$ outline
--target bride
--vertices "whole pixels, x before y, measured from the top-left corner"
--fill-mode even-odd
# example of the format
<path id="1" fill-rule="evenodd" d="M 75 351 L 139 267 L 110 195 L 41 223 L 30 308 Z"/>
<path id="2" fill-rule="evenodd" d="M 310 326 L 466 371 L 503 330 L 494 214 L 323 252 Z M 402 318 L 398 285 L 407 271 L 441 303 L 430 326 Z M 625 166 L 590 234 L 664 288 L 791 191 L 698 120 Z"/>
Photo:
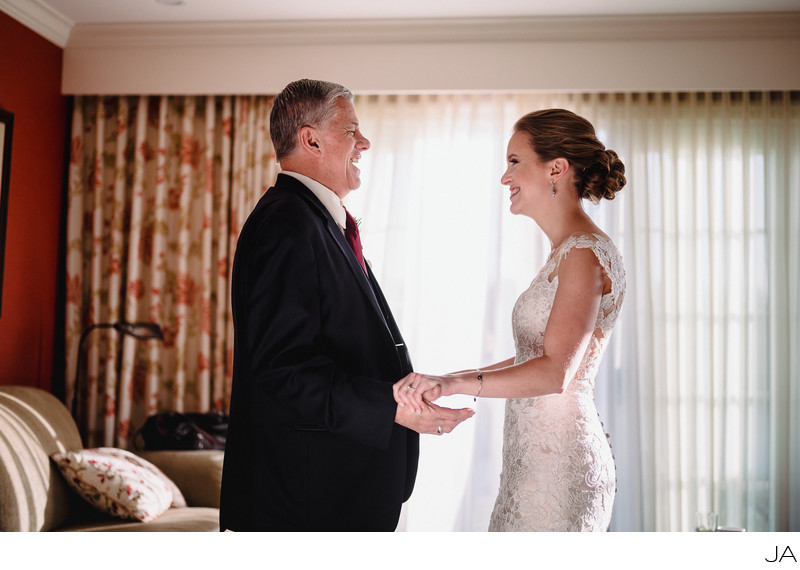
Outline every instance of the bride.
<path id="1" fill-rule="evenodd" d="M 548 237 L 552 248 L 546 263 L 519 298 L 511 315 L 517 357 L 490 366 L 441 376 L 413 375 L 395 384 L 394 393 L 398 404 L 416 411 L 441 396 L 463 394 L 507 399 L 504 428 L 503 461 L 499 491 L 488 528 L 493 531 L 606 531 L 609 525 L 616 488 L 614 459 L 593 401 L 595 377 L 621 306 L 625 289 L 625 273 L 621 257 L 614 244 L 582 209 L 582 200 L 612 199 L 625 183 L 624 166 L 615 152 L 604 147 L 590 122 L 568 110 L 552 109 L 530 113 L 518 121 L 508 145 L 507 169 L 501 180 L 510 190 L 510 212 L 531 217 Z"/>

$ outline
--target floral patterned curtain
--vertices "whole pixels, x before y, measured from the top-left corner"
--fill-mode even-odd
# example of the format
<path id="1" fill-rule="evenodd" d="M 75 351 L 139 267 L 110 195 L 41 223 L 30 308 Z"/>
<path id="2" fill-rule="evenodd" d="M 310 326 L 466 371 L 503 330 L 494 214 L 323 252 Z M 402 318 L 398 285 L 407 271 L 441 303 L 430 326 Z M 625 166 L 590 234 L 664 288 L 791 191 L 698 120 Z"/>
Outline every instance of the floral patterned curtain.
<path id="1" fill-rule="evenodd" d="M 278 172 L 267 128 L 271 98 L 264 96 L 173 96 L 105 97 L 79 96 L 74 103 L 68 184 L 66 345 L 68 401 L 72 399 L 81 332 L 94 323 L 153 322 L 161 326 L 165 340 L 138 340 L 110 329 L 93 330 L 86 339 L 79 378 L 78 417 L 87 445 L 131 446 L 136 432 L 147 416 L 162 410 L 192 411 L 225 410 L 229 402 L 233 329 L 230 316 L 229 276 L 238 233 L 251 209 Z"/>

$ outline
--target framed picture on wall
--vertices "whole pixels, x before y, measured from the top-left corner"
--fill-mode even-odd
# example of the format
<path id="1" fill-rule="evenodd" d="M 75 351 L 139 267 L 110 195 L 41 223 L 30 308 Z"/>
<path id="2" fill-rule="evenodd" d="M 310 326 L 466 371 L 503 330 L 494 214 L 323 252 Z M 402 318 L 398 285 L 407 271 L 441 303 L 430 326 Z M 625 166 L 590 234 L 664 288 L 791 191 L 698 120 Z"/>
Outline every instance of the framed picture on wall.
<path id="1" fill-rule="evenodd" d="M 13 125 L 14 114 L 0 108 L 0 316 L 2 313 L 2 301 L 3 281 L 5 261 L 5 248 L 10 174 Z"/>

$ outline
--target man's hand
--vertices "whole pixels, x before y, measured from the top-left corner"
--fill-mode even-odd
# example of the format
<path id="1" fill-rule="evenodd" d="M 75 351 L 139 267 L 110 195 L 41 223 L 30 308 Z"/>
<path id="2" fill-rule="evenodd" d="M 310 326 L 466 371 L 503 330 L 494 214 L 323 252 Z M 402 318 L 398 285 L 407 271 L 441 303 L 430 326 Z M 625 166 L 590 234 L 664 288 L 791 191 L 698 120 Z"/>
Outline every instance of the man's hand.
<path id="1" fill-rule="evenodd" d="M 398 405 L 395 422 L 421 434 L 431 434 L 440 435 L 451 432 L 458 425 L 465 420 L 471 418 L 475 412 L 471 408 L 453 409 L 441 407 L 426 401 L 421 413 L 416 413 L 407 406 Z"/>
<path id="2" fill-rule="evenodd" d="M 410 407 L 411 410 L 417 413 L 421 413 L 428 403 L 436 401 L 441 396 L 450 394 L 444 394 L 442 384 L 444 378 L 423 375 L 418 373 L 413 372 L 397 382 L 393 386 L 393 394 L 396 401 L 400 406 Z"/>

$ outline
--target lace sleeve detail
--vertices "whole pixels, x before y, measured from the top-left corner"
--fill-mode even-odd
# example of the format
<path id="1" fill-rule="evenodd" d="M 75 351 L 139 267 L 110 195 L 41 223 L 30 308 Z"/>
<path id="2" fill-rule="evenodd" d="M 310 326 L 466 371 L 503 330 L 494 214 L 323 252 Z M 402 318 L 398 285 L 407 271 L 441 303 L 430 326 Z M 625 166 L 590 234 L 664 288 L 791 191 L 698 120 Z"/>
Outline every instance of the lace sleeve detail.
<path id="1" fill-rule="evenodd" d="M 570 236 L 560 245 L 557 257 L 559 264 L 573 248 L 587 248 L 591 249 L 611 283 L 611 291 L 602 297 L 600 320 L 607 321 L 604 325 L 613 326 L 615 320 L 622 303 L 626 286 L 626 276 L 622 259 L 616 247 L 611 240 L 597 234 L 578 233 Z"/>

